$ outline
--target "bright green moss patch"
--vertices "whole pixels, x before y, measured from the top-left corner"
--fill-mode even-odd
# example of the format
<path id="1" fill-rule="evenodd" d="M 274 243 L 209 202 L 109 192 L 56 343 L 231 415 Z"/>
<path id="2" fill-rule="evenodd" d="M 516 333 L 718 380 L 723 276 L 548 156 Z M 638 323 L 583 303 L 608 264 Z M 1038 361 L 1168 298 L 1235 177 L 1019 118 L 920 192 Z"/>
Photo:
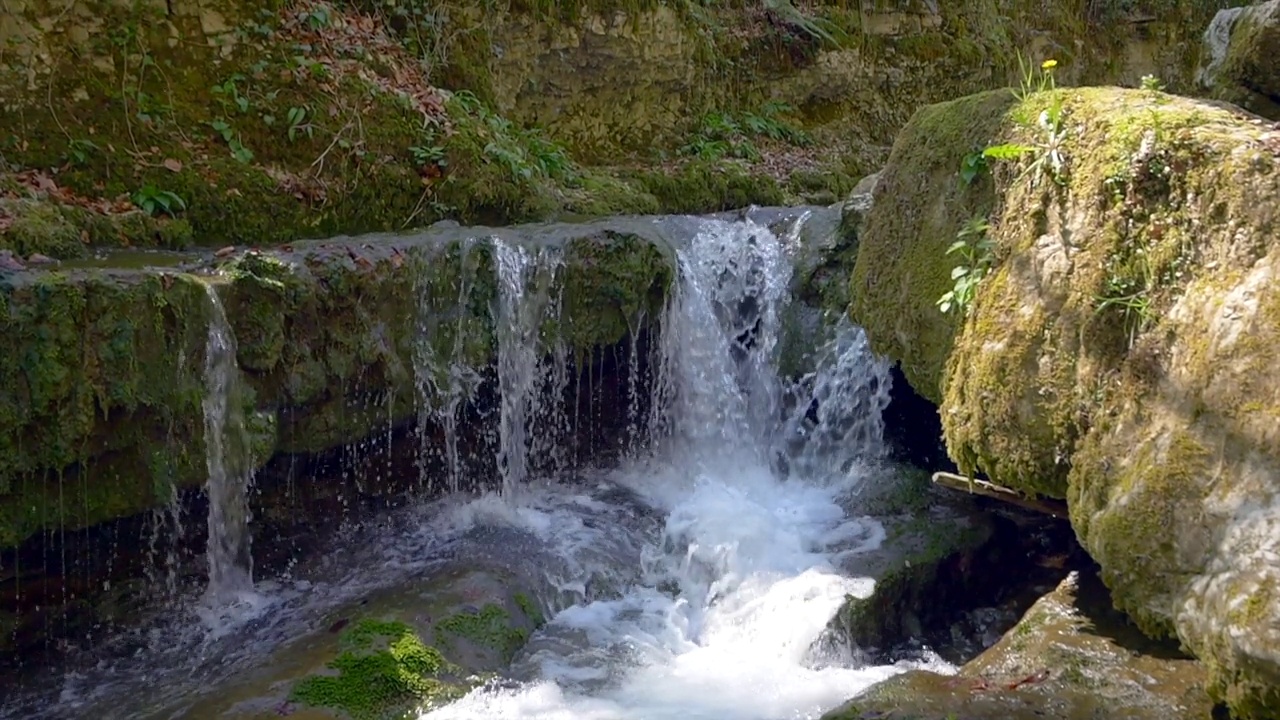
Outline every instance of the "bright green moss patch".
<path id="1" fill-rule="evenodd" d="M 528 639 L 528 632 L 522 628 L 515 627 L 510 613 L 498 605 L 486 604 L 478 610 L 458 612 L 440 621 L 436 626 L 436 634 L 442 644 L 446 646 L 452 642 L 452 638 L 461 638 L 481 646 L 490 648 L 499 652 L 504 662 L 509 660 L 524 644 Z"/>
<path id="2" fill-rule="evenodd" d="M 546 624 L 546 619 L 537 602 L 529 595 L 523 592 L 517 592 L 513 594 L 513 598 L 517 606 L 527 619 L 532 623 L 535 628 L 539 628 Z"/>
<path id="3" fill-rule="evenodd" d="M 346 631 L 341 639 L 341 653 L 327 665 L 336 675 L 313 675 L 299 682 L 291 693 L 292 700 L 313 706 L 335 709 L 356 720 L 372 720 L 398 716 L 415 707 L 449 701 L 460 696 L 464 690 L 445 677 L 457 672 L 436 648 L 425 645 L 412 628 L 401 622 L 363 619 Z"/>

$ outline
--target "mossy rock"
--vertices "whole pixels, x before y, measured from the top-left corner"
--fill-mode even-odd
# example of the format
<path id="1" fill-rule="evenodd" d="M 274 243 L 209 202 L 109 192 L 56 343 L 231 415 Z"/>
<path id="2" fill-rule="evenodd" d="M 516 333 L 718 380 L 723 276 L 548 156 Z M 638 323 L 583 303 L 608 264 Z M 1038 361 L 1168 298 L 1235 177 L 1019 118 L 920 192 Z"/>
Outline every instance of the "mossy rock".
<path id="1" fill-rule="evenodd" d="M 1232 102 L 1246 109 L 1272 119 L 1280 119 L 1280 71 L 1276 68 L 1274 59 L 1280 50 L 1280 3 L 1273 0 L 1252 5 L 1231 12 L 1237 13 L 1232 24 L 1225 56 L 1209 77 L 1214 97 Z"/>
<path id="2" fill-rule="evenodd" d="M 144 510 L 169 498 L 173 487 L 186 487 L 203 482 L 203 354 L 208 324 L 208 298 L 201 282 L 185 275 L 75 271 L 7 274 L 0 281 L 0 328 L 12 348 L 0 358 L 0 381 L 8 389 L 0 403 L 0 546 L 10 547 L 43 527 L 78 528 Z"/>
<path id="3" fill-rule="evenodd" d="M 0 379 L 15 389 L 0 404 L 0 548 L 14 545 L 45 528 L 76 529 L 146 510 L 169 500 L 173 489 L 200 486 L 206 474 L 203 439 L 204 355 L 212 307 L 205 286 L 211 284 L 223 304 L 236 344 L 256 467 L 278 452 L 312 454 L 359 442 L 374 431 L 415 419 L 424 404 L 442 400 L 427 389 L 456 363 L 481 371 L 494 365 L 498 348 L 492 311 L 499 299 L 494 253 L 488 230 L 441 228 L 427 233 L 342 239 L 268 251 L 246 251 L 218 260 L 217 273 L 207 279 L 157 269 L 108 269 L 6 273 L 0 280 L 0 324 L 17 349 L 0 360 Z M 577 359 L 616 345 L 660 321 L 674 278 L 674 261 L 665 245 L 630 230 L 645 221 L 505 230 L 512 242 L 548 248 L 559 264 L 548 292 L 558 308 L 542 325 L 547 347 L 562 343 L 567 357 Z"/>
<path id="4" fill-rule="evenodd" d="M 951 676 L 916 669 L 875 685 L 843 706 L 823 716 L 823 720 L 866 720 L 883 717 L 923 720 L 962 718 L 969 720 L 1034 720 L 1047 717 L 1081 720 L 1100 717 L 1123 717 L 1138 720 L 1159 720 L 1169 717 L 1210 719 L 1213 705 L 1206 690 L 1206 673 L 1199 663 L 1167 646 L 1151 642 L 1126 624 L 1125 618 L 1112 610 L 1105 589 L 1095 575 L 1071 574 L 1057 589 L 1038 600 L 1000 641 Z"/>
<path id="5" fill-rule="evenodd" d="M 284 712 L 309 717 L 336 717 L 351 720 L 398 720 L 449 703 L 503 671 L 530 636 L 545 621 L 542 610 L 522 581 L 490 560 L 471 558 L 464 563 L 453 563 L 422 577 L 386 588 L 330 612 L 314 630 L 287 640 L 259 660 L 253 670 L 224 678 L 181 701 L 192 720 L 223 718 L 252 720 Z"/>
<path id="6" fill-rule="evenodd" d="M 1067 499 L 1080 541 L 1099 563 L 1116 604 L 1152 636 L 1176 635 L 1207 664 L 1212 688 L 1241 718 L 1275 715 L 1280 657 L 1267 648 L 1280 646 L 1280 609 L 1265 601 L 1280 585 L 1272 532 L 1263 529 L 1280 496 L 1272 467 L 1280 467 L 1270 426 L 1279 403 L 1268 353 L 1280 330 L 1272 283 L 1280 258 L 1271 243 L 1280 188 L 1277 139 L 1272 131 L 1238 110 L 1150 91 L 1083 88 L 1035 94 L 1019 103 L 1006 94 L 978 96 L 923 110 L 902 135 L 885 174 L 854 274 L 854 308 L 876 347 L 899 359 L 916 389 L 939 398 L 947 450 L 965 474 L 979 473 L 1022 492 Z M 994 185 L 963 187 L 953 171 L 975 146 L 1039 142 L 1045 130 L 1033 127 L 1040 112 L 1060 108 L 1063 119 L 1058 146 L 1067 163 L 1056 181 L 1038 166 L 995 163 Z M 944 252 L 967 213 L 989 212 L 994 265 L 962 319 L 930 308 L 946 289 L 955 260 Z"/>

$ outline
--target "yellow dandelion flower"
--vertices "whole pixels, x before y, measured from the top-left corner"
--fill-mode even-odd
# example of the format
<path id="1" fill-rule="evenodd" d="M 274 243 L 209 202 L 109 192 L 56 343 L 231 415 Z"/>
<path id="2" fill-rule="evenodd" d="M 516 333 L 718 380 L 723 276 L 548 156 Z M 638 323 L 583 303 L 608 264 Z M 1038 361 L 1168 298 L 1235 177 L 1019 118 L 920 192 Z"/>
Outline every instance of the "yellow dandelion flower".
<path id="1" fill-rule="evenodd" d="M 1051 70 L 1057 66 L 1057 61 L 1054 59 L 1048 59 L 1042 62 L 1042 69 L 1047 70 Z"/>

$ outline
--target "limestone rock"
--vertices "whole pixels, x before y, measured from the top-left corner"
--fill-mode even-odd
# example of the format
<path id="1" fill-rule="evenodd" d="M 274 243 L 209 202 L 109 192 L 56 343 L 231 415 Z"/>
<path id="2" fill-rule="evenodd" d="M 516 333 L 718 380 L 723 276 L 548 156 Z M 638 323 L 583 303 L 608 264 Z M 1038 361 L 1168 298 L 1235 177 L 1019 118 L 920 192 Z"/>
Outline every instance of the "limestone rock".
<path id="1" fill-rule="evenodd" d="M 1205 670 L 1195 661 L 1145 639 L 1108 606 L 1105 590 L 1095 576 L 1072 573 L 1057 589 L 1038 600 L 1016 626 L 1003 635 L 999 642 L 950 677 L 924 670 L 911 671 L 869 688 L 864 694 L 825 716 L 823 720 L 857 720 L 897 716 L 929 720 L 960 717 L 970 720 L 1039 720 L 1046 718 L 1124 717 L 1133 720 L 1161 720 L 1172 717 L 1208 720 L 1212 704 L 1205 690 Z"/>
<path id="2" fill-rule="evenodd" d="M 1274 717 L 1280 710 L 1280 457 L 1275 427 L 1280 414 L 1280 378 L 1271 351 L 1280 341 L 1280 250 L 1272 240 L 1280 206 L 1280 133 L 1244 112 L 1151 91 L 1087 88 L 1044 93 L 1018 103 L 1006 92 L 981 95 L 923 109 L 901 135 L 882 178 L 854 270 L 853 309 L 877 351 L 898 359 L 914 388 L 939 402 L 948 452 L 962 469 L 1024 492 L 1067 499 L 1076 532 L 1114 594 L 1115 603 L 1152 637 L 1175 636 L 1206 663 L 1212 693 L 1242 718 Z M 962 260 L 945 252 L 964 223 L 974 216 L 989 222 L 993 265 L 966 312 L 943 315 L 936 306 Z M 1060 107 L 1063 119 L 1055 141 L 1067 164 L 1058 178 L 1031 164 L 1042 150 L 1033 150 L 1021 163 L 990 161 L 992 171 L 967 186 L 956 177 L 961 160 L 974 149 L 1005 143 L 1042 144 L 1045 132 L 1034 120 L 1046 107 Z"/>
<path id="3" fill-rule="evenodd" d="M 1280 0 L 1269 0 L 1252 6 L 1220 10 L 1211 23 L 1204 39 L 1207 61 L 1199 74 L 1201 86 L 1211 87 L 1214 97 L 1232 102 L 1248 110 L 1273 119 L 1280 119 L 1280 67 L 1275 60 L 1280 50 Z"/>

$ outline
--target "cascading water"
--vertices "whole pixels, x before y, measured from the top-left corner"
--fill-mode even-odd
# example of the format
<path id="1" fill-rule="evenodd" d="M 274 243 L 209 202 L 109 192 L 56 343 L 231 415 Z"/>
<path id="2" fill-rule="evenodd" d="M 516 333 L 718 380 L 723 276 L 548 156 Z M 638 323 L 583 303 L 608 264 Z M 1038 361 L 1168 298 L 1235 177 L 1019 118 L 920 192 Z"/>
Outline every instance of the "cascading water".
<path id="1" fill-rule="evenodd" d="M 250 444 L 242 405 L 236 343 L 223 306 L 214 287 L 206 284 L 210 313 L 205 362 L 206 393 L 203 403 L 208 478 L 206 488 L 209 500 L 207 554 L 209 570 L 208 599 L 215 604 L 226 604 L 252 590 L 252 562 L 250 547 L 248 492 L 252 477 L 249 455 Z"/>
<path id="2" fill-rule="evenodd" d="M 505 492 L 409 507 L 386 521 L 344 534 L 328 552 L 254 588 L 258 606 L 216 632 L 175 621 L 147 634 L 147 652 L 67 676 L 57 717 L 172 718 L 217 700 L 227 679 L 278 663 L 274 652 L 316 632 L 316 618 L 357 616 L 373 589 L 427 584 L 441 561 L 503 563 L 502 574 L 543 601 L 552 620 L 533 635 L 505 674 L 510 682 L 477 689 L 456 703 L 425 713 L 426 719 L 773 720 L 812 718 L 902 667 L 858 667 L 820 639 L 845 597 L 869 595 L 874 582 L 843 571 L 885 538 L 875 519 L 859 516 L 855 497 L 862 486 L 883 476 L 880 414 L 888 400 L 888 366 L 871 355 L 861 330 L 844 321 L 817 353 L 818 369 L 792 383 L 774 370 L 790 271 L 787 247 L 767 228 L 749 220 L 665 218 L 634 231 L 652 231 L 673 243 L 679 277 L 654 336 L 617 351 L 628 355 L 625 407 L 606 408 L 626 418 L 633 454 L 612 470 L 583 469 L 567 478 L 557 437 L 594 420 L 567 411 L 562 399 L 594 391 L 607 380 L 593 357 L 570 358 L 557 336 L 564 265 L 559 245 L 488 239 L 462 243 L 462 262 L 488 242 L 498 283 L 492 314 L 498 347 L 498 458 Z M 216 293 L 210 290 L 206 415 L 210 481 L 209 596 L 231 599 L 250 588 L 243 421 L 236 384 L 235 347 Z M 462 312 L 482 278 L 464 271 L 458 287 L 437 287 L 422 312 L 423 343 L 415 360 L 425 420 L 446 433 L 448 484 L 456 489 L 465 471 L 458 434 L 482 382 L 481 370 L 466 366 L 464 349 L 479 331 Z M 46 706 L 17 702 L 14 717 L 41 717 Z"/>
<path id="3" fill-rule="evenodd" d="M 497 368 L 500 402 L 498 465 L 502 480 L 502 494 L 511 498 L 528 479 L 531 460 L 552 459 L 558 448 L 557 440 L 564 423 L 564 415 L 559 402 L 568 383 L 566 350 L 557 330 L 550 345 L 542 327 L 545 322 L 558 322 L 560 294 L 556 290 L 557 273 L 563 264 L 559 248 L 548 246 L 533 254 L 525 248 L 494 238 L 493 244 L 498 285 L 498 301 L 493 313 L 497 340 Z M 550 417 L 540 417 L 540 430 L 552 441 L 533 443 L 528 430 L 536 417 L 547 410 L 539 402 L 542 397 L 550 397 Z"/>
<path id="4" fill-rule="evenodd" d="M 678 250 L 680 282 L 663 329 L 658 397 L 665 398 L 669 435 L 651 457 L 636 458 L 612 474 L 611 481 L 630 489 L 667 515 L 661 529 L 634 538 L 640 574 L 610 597 L 564 607 L 531 641 L 511 671 L 523 684 L 517 689 L 480 689 L 454 704 L 423 715 L 434 720 L 484 717 L 591 720 L 698 718 L 770 720 L 814 718 L 866 685 L 900 671 L 896 668 L 841 668 L 836 658 L 815 657 L 816 643 L 846 595 L 867 596 L 874 583 L 838 572 L 841 556 L 874 550 L 884 531 L 870 518 L 849 517 L 846 506 L 882 451 L 880 414 L 888 402 L 889 367 L 870 354 L 861 330 L 845 323 L 820 355 L 821 367 L 791 391 L 802 397 L 789 415 L 783 409 L 786 384 L 772 369 L 789 271 L 779 240 L 766 228 L 747 222 L 699 221 L 692 241 Z M 564 547 L 591 547 L 586 537 Z"/>

